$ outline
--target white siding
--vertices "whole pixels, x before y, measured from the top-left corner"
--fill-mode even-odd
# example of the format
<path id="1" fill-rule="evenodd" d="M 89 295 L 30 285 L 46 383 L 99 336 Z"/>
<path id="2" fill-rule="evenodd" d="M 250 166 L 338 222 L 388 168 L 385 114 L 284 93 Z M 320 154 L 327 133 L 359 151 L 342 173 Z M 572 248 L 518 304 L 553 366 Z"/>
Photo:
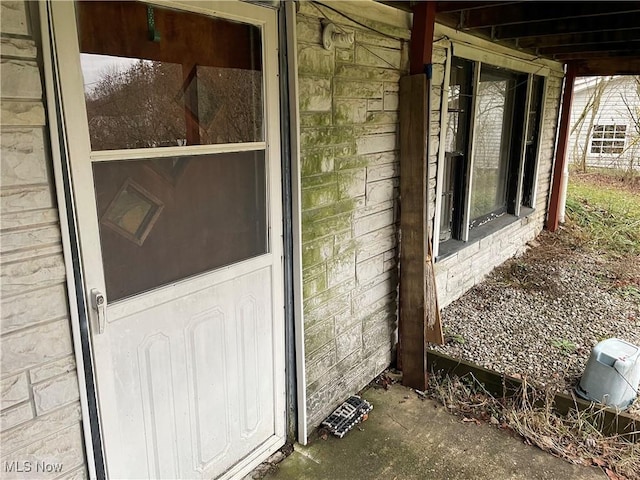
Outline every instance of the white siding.
<path id="1" fill-rule="evenodd" d="M 605 79 L 606 85 L 603 92 L 599 108 L 594 118 L 593 125 L 627 125 L 624 151 L 620 154 L 597 154 L 591 153 L 591 135 L 589 129 L 591 118 L 591 111 L 589 111 L 583 121 L 580 121 L 582 114 L 592 100 L 595 89 L 596 78 L 582 79 L 577 79 L 572 109 L 571 122 L 571 129 L 575 129 L 570 140 L 569 161 L 576 164 L 581 162 L 584 149 L 588 150 L 586 160 L 588 166 L 594 166 L 620 168 L 626 169 L 631 165 L 636 169 L 640 168 L 640 134 L 636 122 L 640 122 L 640 86 L 630 75 Z M 633 117 L 628 109 L 634 112 Z"/>

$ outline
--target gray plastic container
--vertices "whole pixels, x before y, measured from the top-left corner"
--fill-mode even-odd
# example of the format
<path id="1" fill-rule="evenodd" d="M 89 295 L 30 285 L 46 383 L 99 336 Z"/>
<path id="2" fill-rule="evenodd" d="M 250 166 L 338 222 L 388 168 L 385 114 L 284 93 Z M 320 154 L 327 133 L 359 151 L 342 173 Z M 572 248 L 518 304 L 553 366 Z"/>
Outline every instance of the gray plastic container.
<path id="1" fill-rule="evenodd" d="M 621 409 L 625 409 L 631 405 L 637 396 L 640 379 L 640 347 L 619 339 L 611 338 L 598 343 L 593 349 L 580 382 L 576 389 L 576 393 L 583 398 Z"/>

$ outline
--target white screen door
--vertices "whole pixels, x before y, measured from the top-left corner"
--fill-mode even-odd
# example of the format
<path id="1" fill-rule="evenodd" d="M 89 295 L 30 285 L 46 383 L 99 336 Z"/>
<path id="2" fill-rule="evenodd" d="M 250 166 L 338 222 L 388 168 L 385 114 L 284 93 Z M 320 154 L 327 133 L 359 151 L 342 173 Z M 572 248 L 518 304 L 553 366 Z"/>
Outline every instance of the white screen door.
<path id="1" fill-rule="evenodd" d="M 51 8 L 65 128 L 81 244 L 83 272 L 91 310 L 92 350 L 107 471 L 110 478 L 203 478 L 232 477 L 284 444 L 285 405 L 282 246 L 276 20 L 274 10 L 239 2 L 85 2 L 52 2 Z"/>

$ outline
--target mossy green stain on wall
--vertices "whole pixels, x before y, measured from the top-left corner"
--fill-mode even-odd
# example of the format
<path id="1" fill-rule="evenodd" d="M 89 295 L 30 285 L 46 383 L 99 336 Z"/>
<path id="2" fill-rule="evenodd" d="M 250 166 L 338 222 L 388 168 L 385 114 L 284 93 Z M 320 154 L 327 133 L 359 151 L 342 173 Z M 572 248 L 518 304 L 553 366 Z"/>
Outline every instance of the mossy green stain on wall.
<path id="1" fill-rule="evenodd" d="M 330 185 L 336 188 L 337 184 L 337 172 L 327 172 L 305 177 L 304 180 L 303 189 L 325 186 Z M 302 208 L 305 210 L 316 208 L 318 208 L 313 206 L 309 208 Z"/>
<path id="2" fill-rule="evenodd" d="M 352 229 L 352 213 L 347 213 L 317 220 L 313 222 L 307 222 L 303 229 L 302 235 L 303 239 L 303 243 L 310 241 L 340 232 Z"/>
<path id="3" fill-rule="evenodd" d="M 358 262 L 371 257 L 380 265 L 384 264 L 383 255 L 395 248 L 395 226 L 393 216 L 389 216 L 389 225 L 382 225 L 373 215 L 379 212 L 380 195 L 372 197 L 371 204 L 366 200 L 369 190 L 367 176 L 368 167 L 382 163 L 398 162 L 397 152 L 389 151 L 376 155 L 367 152 L 382 152 L 377 145 L 394 148 L 394 142 L 384 141 L 391 133 L 395 134 L 398 117 L 396 112 L 384 112 L 387 92 L 397 93 L 394 88 L 403 72 L 389 68 L 358 64 L 357 53 L 358 41 L 350 48 L 325 51 L 320 44 L 321 16 L 311 5 L 300 5 L 299 15 L 298 64 L 300 123 L 300 152 L 303 287 L 303 305 L 305 329 L 305 356 L 313 372 L 313 379 L 307 387 L 307 394 L 315 398 L 306 405 L 310 415 L 317 416 L 320 408 L 328 407 L 320 398 L 332 399 L 346 395 L 355 384 L 365 383 L 385 365 L 364 356 L 363 317 L 353 310 L 354 297 L 366 298 L 370 285 L 360 285 L 357 274 Z M 380 51 L 394 61 L 400 58 L 400 51 L 392 52 L 394 46 L 405 48 L 405 44 L 368 31 L 358 34 L 358 27 L 349 24 L 346 29 L 354 32 L 369 49 Z M 372 311 L 380 308 L 381 296 L 376 296 L 362 311 Z M 388 272 L 380 276 L 388 285 L 389 292 L 396 291 Z M 384 227 L 359 239 L 357 232 L 366 230 L 366 224 L 373 229 Z M 391 338 L 385 334 L 379 341 L 391 350 Z M 381 203 L 385 212 L 393 205 L 394 197 Z M 342 361 L 338 362 L 335 352 L 339 343 Z M 363 248 L 358 242 L 366 242 L 371 248 Z M 383 295 L 385 301 L 395 305 L 394 301 Z M 363 141 L 371 145 L 369 149 L 363 149 Z M 380 133 L 387 135 L 381 139 L 375 137 Z M 363 156 L 359 150 L 368 150 Z"/>
<path id="4" fill-rule="evenodd" d="M 321 238 L 304 242 L 302 246 L 302 261 L 304 269 L 321 264 L 333 256 L 334 242 L 333 236 L 326 236 Z"/>
<path id="5" fill-rule="evenodd" d="M 352 213 L 355 209 L 356 199 L 346 199 L 329 205 L 307 210 L 302 212 L 302 219 L 303 225 L 309 224 L 333 216 L 348 213 Z"/>
<path id="6" fill-rule="evenodd" d="M 306 149 L 301 152 L 301 165 L 300 174 L 303 179 L 303 183 L 306 186 L 307 181 L 305 177 L 322 173 L 327 173 L 333 171 L 334 167 L 335 149 L 332 147 L 325 147 L 317 149 Z"/>
<path id="7" fill-rule="evenodd" d="M 326 127 L 311 129 L 303 129 L 301 132 L 301 148 L 309 148 L 335 145 L 351 143 L 353 144 L 355 139 L 353 133 L 353 129 L 347 126 L 340 127 Z"/>
<path id="8" fill-rule="evenodd" d="M 368 124 L 398 124 L 399 119 L 397 112 L 371 112 L 367 114 L 366 123 Z"/>
<path id="9" fill-rule="evenodd" d="M 344 199 L 357 197 L 365 195 L 366 189 L 366 168 L 361 168 L 339 171 L 337 174 L 337 182 L 339 198 Z"/>
<path id="10" fill-rule="evenodd" d="M 308 298 L 313 296 L 327 289 L 327 279 L 326 274 L 321 274 L 316 276 L 305 276 L 303 282 L 303 297 Z"/>
<path id="11" fill-rule="evenodd" d="M 364 82 L 338 78 L 334 79 L 334 96 L 337 97 L 353 98 L 368 99 L 383 98 L 383 82 L 374 82 L 368 81 Z"/>
<path id="12" fill-rule="evenodd" d="M 322 46 L 299 44 L 298 49 L 298 74 L 320 75 L 324 76 L 333 74 L 335 66 L 334 55 L 334 50 L 325 50 Z"/>
<path id="13" fill-rule="evenodd" d="M 305 77 L 303 76 L 299 78 L 299 107 L 301 112 L 324 112 L 331 111 L 332 96 L 331 77 Z"/>
<path id="14" fill-rule="evenodd" d="M 301 113 L 300 117 L 300 126 L 304 128 L 305 127 L 314 127 L 331 126 L 333 122 L 333 114 L 330 112 L 311 112 L 309 113 Z"/>
<path id="15" fill-rule="evenodd" d="M 368 117 L 367 112 L 368 103 L 367 99 L 334 99 L 334 125 L 354 125 L 366 123 Z"/>
<path id="16" fill-rule="evenodd" d="M 354 49 L 350 48 L 352 49 L 337 49 L 336 52 L 336 58 L 337 62 L 346 63 L 353 63 L 353 62 L 355 58 L 355 54 Z"/>
<path id="17" fill-rule="evenodd" d="M 395 83 L 399 82 L 401 75 L 398 71 L 389 69 L 366 66 L 352 65 L 345 64 L 343 65 L 337 65 L 335 69 L 335 74 L 336 78 L 341 78 L 365 81 L 376 81 L 395 82 Z"/>
<path id="18" fill-rule="evenodd" d="M 330 183 L 310 188 L 301 189 L 301 204 L 303 209 L 307 209 L 332 204 L 336 202 L 339 198 L 339 194 L 337 186 L 334 181 Z"/>

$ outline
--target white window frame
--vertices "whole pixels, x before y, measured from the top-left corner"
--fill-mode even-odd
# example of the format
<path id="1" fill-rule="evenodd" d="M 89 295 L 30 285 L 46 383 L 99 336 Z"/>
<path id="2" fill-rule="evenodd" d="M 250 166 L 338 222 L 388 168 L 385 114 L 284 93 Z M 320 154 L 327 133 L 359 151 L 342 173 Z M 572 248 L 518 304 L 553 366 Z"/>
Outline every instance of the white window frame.
<path id="1" fill-rule="evenodd" d="M 517 73 L 528 74 L 526 100 L 526 108 L 530 107 L 534 74 L 543 77 L 543 95 L 539 122 L 544 122 L 545 99 L 548 86 L 548 80 L 551 70 L 548 66 L 542 65 L 535 67 L 531 62 L 524 59 L 520 61 L 505 57 L 499 54 L 491 54 L 483 50 L 452 40 L 446 48 L 445 70 L 444 74 L 440 118 L 441 125 L 446 125 L 448 120 L 448 112 L 446 106 L 446 100 L 449 88 L 451 64 L 453 56 L 459 57 L 474 62 L 474 92 L 477 90 L 480 70 L 483 64 L 507 68 Z M 472 172 L 476 131 L 474 127 L 477 98 L 475 92 L 472 102 L 469 138 L 469 160 L 467 166 L 467 180 L 464 195 L 464 207 L 461 242 L 469 242 L 470 224 L 469 220 L 471 191 L 473 179 Z M 439 148 L 438 159 L 435 205 L 435 213 L 433 223 L 433 254 L 436 259 L 439 252 L 440 219 L 442 206 L 442 195 L 444 172 L 444 159 L 445 153 L 443 148 Z M 520 158 L 515 160 L 519 168 L 516 195 L 516 203 L 514 217 L 521 216 L 521 200 L 524 177 L 525 141 L 529 126 L 529 116 L 526 114 L 523 129 L 522 147 L 520 154 Z M 543 134 L 542 129 L 538 134 L 536 152 L 536 162 L 534 170 L 533 195 L 533 201 L 535 206 L 536 192 L 538 185 L 537 177 L 540 158 L 540 150 Z M 439 146 L 446 145 L 446 129 L 441 128 Z"/>
<path id="2" fill-rule="evenodd" d="M 595 124 L 589 140 L 589 155 L 612 157 L 618 156 L 624 153 L 627 143 L 627 135 L 628 125 L 626 124 L 613 122 L 614 123 L 601 123 Z M 618 152 L 605 152 L 603 151 L 605 147 L 604 142 L 612 141 L 611 148 L 617 147 L 622 149 Z M 608 138 L 605 137 L 607 127 L 612 127 L 613 138 Z M 618 131 L 618 127 L 624 127 L 624 130 Z M 602 133 L 602 137 L 596 137 L 596 134 Z M 600 151 L 593 152 L 594 148 L 598 149 Z M 596 130 L 601 126 L 603 130 Z M 621 133 L 621 137 L 616 136 Z M 616 145 L 620 143 L 622 145 Z"/>

